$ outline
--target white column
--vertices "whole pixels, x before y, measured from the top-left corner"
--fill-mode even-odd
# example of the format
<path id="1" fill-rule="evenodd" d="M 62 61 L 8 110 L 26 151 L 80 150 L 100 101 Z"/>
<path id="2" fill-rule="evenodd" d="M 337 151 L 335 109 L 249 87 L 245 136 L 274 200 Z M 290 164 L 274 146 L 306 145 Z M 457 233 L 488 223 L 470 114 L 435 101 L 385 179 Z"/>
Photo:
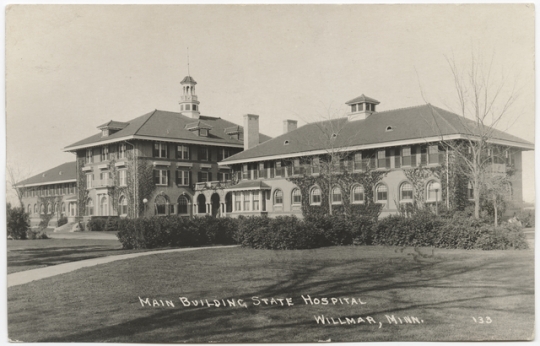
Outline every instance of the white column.
<path id="1" fill-rule="evenodd" d="M 236 194 L 235 192 L 231 192 L 232 196 L 232 212 L 237 211 L 236 208 Z"/>
<path id="2" fill-rule="evenodd" d="M 211 208 L 212 210 L 212 204 L 210 203 L 206 203 L 206 214 L 211 215 L 212 212 Z"/>
<path id="3" fill-rule="evenodd" d="M 240 210 L 244 210 L 245 202 L 244 204 L 245 199 L 244 192 L 240 192 L 241 194 L 241 203 Z"/>
<path id="4" fill-rule="evenodd" d="M 260 190 L 258 191 L 259 197 L 258 210 L 261 211 L 262 211 L 262 190 Z"/>
<path id="5" fill-rule="evenodd" d="M 195 203 L 193 203 L 193 215 L 196 215 L 197 213 L 197 204 Z"/>

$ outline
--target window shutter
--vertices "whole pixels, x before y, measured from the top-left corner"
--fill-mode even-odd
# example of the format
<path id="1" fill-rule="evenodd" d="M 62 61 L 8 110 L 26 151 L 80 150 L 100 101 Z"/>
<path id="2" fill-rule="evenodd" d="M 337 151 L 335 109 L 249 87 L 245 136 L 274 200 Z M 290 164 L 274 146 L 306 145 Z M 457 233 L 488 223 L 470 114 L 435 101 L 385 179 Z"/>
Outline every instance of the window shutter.
<path id="1" fill-rule="evenodd" d="M 191 178 L 192 173 L 190 170 L 188 173 L 188 185 L 191 185 L 192 177 Z"/>
<path id="2" fill-rule="evenodd" d="M 182 180 L 181 182 L 182 177 L 181 175 L 181 171 L 176 170 L 175 172 L 176 176 L 176 184 L 178 185 L 182 185 Z"/>
<path id="3" fill-rule="evenodd" d="M 219 172 L 217 174 L 217 180 L 219 181 L 223 181 L 223 173 Z"/>
<path id="4" fill-rule="evenodd" d="M 155 183 L 156 185 L 159 184 L 159 171 L 157 170 L 153 170 L 154 181 L 154 185 Z"/>
<path id="5" fill-rule="evenodd" d="M 208 172 L 208 181 L 212 181 L 212 172 Z"/>
<path id="6" fill-rule="evenodd" d="M 156 148 L 156 143 L 153 143 L 152 151 L 153 153 L 153 157 L 158 157 L 159 153 L 159 148 Z"/>
<path id="7" fill-rule="evenodd" d="M 166 172 L 167 180 L 167 181 L 166 185 L 169 186 L 171 185 L 170 172 L 168 169 Z"/>
<path id="8" fill-rule="evenodd" d="M 202 172 L 199 171 L 198 173 L 197 182 L 201 182 L 202 180 Z"/>

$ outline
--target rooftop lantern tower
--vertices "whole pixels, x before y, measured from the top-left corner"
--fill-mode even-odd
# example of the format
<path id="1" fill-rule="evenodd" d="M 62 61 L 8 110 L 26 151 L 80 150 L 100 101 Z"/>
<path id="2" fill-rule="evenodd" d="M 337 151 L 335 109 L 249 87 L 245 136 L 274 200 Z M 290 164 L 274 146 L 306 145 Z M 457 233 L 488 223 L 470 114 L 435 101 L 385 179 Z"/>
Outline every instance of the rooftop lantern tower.
<path id="1" fill-rule="evenodd" d="M 198 119 L 200 114 L 199 109 L 199 102 L 196 95 L 195 90 L 195 86 L 197 83 L 192 77 L 188 75 L 181 82 L 183 93 L 181 97 L 180 106 L 180 110 L 181 114 L 192 117 L 193 118 Z"/>
<path id="2" fill-rule="evenodd" d="M 183 93 L 181 97 L 180 106 L 180 110 L 181 114 L 192 117 L 193 118 L 198 119 L 200 115 L 199 106 L 199 102 L 197 96 L 195 92 L 195 85 L 198 83 L 190 76 L 189 69 L 189 50 L 188 52 L 188 75 L 179 83 L 182 85 Z"/>
<path id="3" fill-rule="evenodd" d="M 361 120 L 365 119 L 372 114 L 376 112 L 376 105 L 380 104 L 380 102 L 372 98 L 365 96 L 364 94 L 345 103 L 350 107 L 350 111 L 348 114 L 348 119 L 352 121 L 353 120 Z"/>

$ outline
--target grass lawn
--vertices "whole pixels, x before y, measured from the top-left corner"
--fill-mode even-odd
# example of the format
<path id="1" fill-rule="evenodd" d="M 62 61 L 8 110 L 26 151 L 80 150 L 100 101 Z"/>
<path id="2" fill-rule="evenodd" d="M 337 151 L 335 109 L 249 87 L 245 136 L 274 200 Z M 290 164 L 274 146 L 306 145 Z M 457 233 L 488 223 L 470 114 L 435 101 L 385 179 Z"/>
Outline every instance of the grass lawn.
<path id="1" fill-rule="evenodd" d="M 43 240 L 7 240 L 7 262 L 8 266 L 7 270 L 8 274 L 21 271 L 92 258 L 129 253 L 135 250 L 122 250 L 120 242 L 116 240 L 69 239 L 47 239 Z"/>
<path id="2" fill-rule="evenodd" d="M 28 342 L 252 342 L 382 341 L 401 340 L 413 341 L 458 340 L 515 340 L 532 338 L 534 325 L 534 251 L 487 251 L 435 250 L 435 258 L 417 258 L 409 247 L 403 251 L 387 247 L 354 247 L 350 246 L 298 251 L 275 251 L 238 248 L 204 250 L 191 252 L 154 255 L 92 267 L 8 289 L 8 329 L 10 339 Z M 178 297 L 200 300 L 243 299 L 248 307 L 183 306 Z M 300 295 L 316 298 L 353 298 L 366 304 L 308 305 Z M 291 298 L 294 305 L 290 306 L 254 304 L 253 296 L 261 298 Z M 365 320 L 356 324 L 317 324 L 314 315 L 345 322 L 345 317 Z M 138 297 L 160 300 L 171 300 L 175 307 L 142 305 Z M 420 323 L 406 324 L 405 316 L 417 317 Z M 398 324 L 390 323 L 386 315 L 395 317 Z M 491 323 L 480 323 L 480 318 Z"/>

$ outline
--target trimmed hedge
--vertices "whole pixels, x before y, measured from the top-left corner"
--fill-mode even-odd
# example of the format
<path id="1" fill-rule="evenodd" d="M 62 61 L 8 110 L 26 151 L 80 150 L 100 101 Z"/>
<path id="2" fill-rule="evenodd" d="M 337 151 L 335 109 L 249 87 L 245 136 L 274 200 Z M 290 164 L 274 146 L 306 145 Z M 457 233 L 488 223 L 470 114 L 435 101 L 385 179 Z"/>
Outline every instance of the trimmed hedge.
<path id="1" fill-rule="evenodd" d="M 401 216 L 390 216 L 379 221 L 374 228 L 374 244 L 378 245 L 401 246 L 431 246 L 450 249 L 481 249 L 485 250 L 506 249 L 527 249 L 528 245 L 521 227 L 517 225 L 506 224 L 496 227 L 483 221 L 457 214 L 450 218 L 440 218 L 428 212 L 420 212 L 409 218 Z"/>
<path id="2" fill-rule="evenodd" d="M 237 227 L 237 220 L 229 218 L 214 218 L 209 216 L 192 218 L 192 219 L 173 216 L 167 216 L 159 217 L 131 219 L 118 219 L 116 222 L 116 227 L 118 231 L 117 236 L 124 249 L 147 249 L 163 247 L 191 247 L 215 244 L 229 245 L 235 243 L 233 235 Z"/>

